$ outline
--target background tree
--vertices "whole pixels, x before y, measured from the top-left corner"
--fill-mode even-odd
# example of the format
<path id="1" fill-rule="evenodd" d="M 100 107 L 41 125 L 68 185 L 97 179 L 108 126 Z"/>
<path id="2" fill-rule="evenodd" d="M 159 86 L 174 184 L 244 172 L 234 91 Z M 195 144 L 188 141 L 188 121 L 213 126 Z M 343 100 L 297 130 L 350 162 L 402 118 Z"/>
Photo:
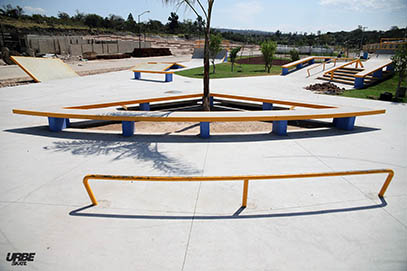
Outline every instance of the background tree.
<path id="1" fill-rule="evenodd" d="M 275 51 L 276 51 L 277 45 L 275 42 L 271 41 L 266 41 L 261 44 L 261 50 L 265 63 L 265 71 L 266 69 L 269 74 L 272 66 L 272 62 Z"/>
<path id="2" fill-rule="evenodd" d="M 233 48 L 230 52 L 230 53 L 229 57 L 231 62 L 231 70 L 233 73 L 234 69 L 234 64 L 237 57 L 238 52 L 241 50 L 241 47 L 235 47 L 237 48 Z"/>
<path id="3" fill-rule="evenodd" d="M 213 69 L 213 73 L 214 75 L 216 71 L 215 67 L 215 60 L 217 55 L 222 49 L 221 45 L 222 41 L 222 36 L 219 34 L 212 34 L 210 40 L 209 49 L 210 53 L 210 57 L 212 61 Z"/>
<path id="4" fill-rule="evenodd" d="M 179 27 L 179 20 L 178 22 L 179 17 L 175 12 L 171 12 L 170 16 L 168 18 L 168 23 L 167 25 L 169 29 L 169 33 L 177 33 L 177 31 Z"/>
<path id="5" fill-rule="evenodd" d="M 289 51 L 291 57 L 291 61 L 295 61 L 300 59 L 299 54 L 299 53 L 296 49 L 292 49 L 291 51 L 290 49 L 290 53 Z"/>
<path id="6" fill-rule="evenodd" d="M 394 65 L 395 72 L 399 74 L 399 79 L 397 88 L 395 96 L 398 98 L 401 96 L 401 84 L 402 82 L 407 80 L 406 76 L 407 70 L 407 44 L 403 44 L 398 47 L 398 48 L 395 54 L 392 58 Z"/>
<path id="7" fill-rule="evenodd" d="M 103 18 L 100 16 L 96 14 L 86 14 L 84 20 L 85 25 L 90 27 L 91 28 L 96 28 L 101 26 L 103 21 Z"/>
<path id="8" fill-rule="evenodd" d="M 179 6 L 184 5 L 188 6 L 197 16 L 200 16 L 206 20 L 206 25 L 204 31 L 205 36 L 204 51 L 204 67 L 203 90 L 203 109 L 206 111 L 210 111 L 210 104 L 209 99 L 210 95 L 209 82 L 209 70 L 210 66 L 209 59 L 209 50 L 210 30 L 210 26 L 213 6 L 214 4 L 214 0 L 207 0 L 207 4 L 205 8 L 203 4 L 202 5 L 202 0 L 163 0 L 164 2 L 169 3 L 174 3 Z M 196 9 L 194 4 L 198 4 L 198 7 Z M 198 10 L 200 10 L 201 14 L 198 13 Z"/>
<path id="9" fill-rule="evenodd" d="M 135 22 L 132 14 L 130 12 L 125 23 L 125 29 L 128 31 L 135 32 L 136 30 L 136 22 Z"/>

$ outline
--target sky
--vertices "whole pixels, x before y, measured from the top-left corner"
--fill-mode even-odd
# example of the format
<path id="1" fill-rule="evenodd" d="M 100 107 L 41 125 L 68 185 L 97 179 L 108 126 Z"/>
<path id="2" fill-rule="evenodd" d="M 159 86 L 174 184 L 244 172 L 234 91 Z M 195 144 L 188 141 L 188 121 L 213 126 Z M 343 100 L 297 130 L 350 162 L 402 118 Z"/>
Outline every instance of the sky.
<path id="1" fill-rule="evenodd" d="M 289 32 L 308 33 L 344 31 L 351 31 L 361 25 L 369 30 L 387 30 L 394 26 L 401 28 L 407 27 L 407 0 L 268 0 L 215 0 L 212 18 L 212 27 L 217 28 L 246 29 L 267 31 L 274 32 L 279 30 L 285 33 Z M 164 5 L 162 0 L 115 0 L 111 1 L 97 0 L 0 0 L 0 6 L 10 4 L 14 6 L 18 5 L 23 7 L 25 14 L 44 14 L 48 16 L 56 16 L 60 10 L 74 16 L 77 10 L 84 13 L 95 13 L 104 17 L 110 14 L 121 15 L 125 20 L 130 12 L 136 21 L 140 13 L 151 11 L 140 16 L 141 21 L 156 20 L 166 23 L 171 12 L 177 12 L 180 21 L 187 19 L 195 20 L 196 16 L 192 11 L 183 7 L 179 8 L 174 4 Z M 206 6 L 207 0 L 201 0 Z"/>

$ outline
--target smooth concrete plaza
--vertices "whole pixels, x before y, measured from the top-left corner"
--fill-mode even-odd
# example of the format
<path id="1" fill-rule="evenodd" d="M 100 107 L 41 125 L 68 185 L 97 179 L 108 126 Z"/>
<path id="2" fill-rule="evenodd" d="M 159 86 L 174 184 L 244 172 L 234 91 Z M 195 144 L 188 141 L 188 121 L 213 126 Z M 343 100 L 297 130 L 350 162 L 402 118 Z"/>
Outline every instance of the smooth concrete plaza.
<path id="1" fill-rule="evenodd" d="M 212 134 L 208 140 L 195 135 L 139 133 L 135 123 L 135 136 L 123 137 L 120 132 L 70 128 L 57 133 L 49 131 L 46 118 L 11 114 L 13 108 L 38 107 L 49 105 L 67 106 L 202 92 L 202 80 L 174 76 L 173 82 L 164 83 L 161 75 L 148 75 L 147 80 L 134 80 L 130 70 L 0 89 L 1 162 L 0 205 L 0 270 L 283 270 L 368 270 L 407 270 L 407 106 L 403 104 L 315 94 L 305 89 L 319 74 L 306 78 L 306 69 L 283 76 L 272 76 L 211 80 L 211 90 L 215 92 L 332 105 L 349 105 L 386 110 L 386 114 L 357 117 L 354 131 L 345 131 L 327 127 L 290 131 L 287 136 L 278 136 L 271 133 L 252 133 Z M 385 178 L 384 174 L 375 175 L 264 181 L 250 181 L 247 209 L 240 210 L 243 182 L 133 182 L 89 181 L 100 205 L 92 206 L 81 180 L 87 174 L 174 176 L 221 176 L 320 172 L 391 168 L 396 173 L 382 201 L 377 195 Z M 7 253 L 35 253 L 34 261 L 29 261 L 26 266 L 13 266 L 6 259 Z"/>

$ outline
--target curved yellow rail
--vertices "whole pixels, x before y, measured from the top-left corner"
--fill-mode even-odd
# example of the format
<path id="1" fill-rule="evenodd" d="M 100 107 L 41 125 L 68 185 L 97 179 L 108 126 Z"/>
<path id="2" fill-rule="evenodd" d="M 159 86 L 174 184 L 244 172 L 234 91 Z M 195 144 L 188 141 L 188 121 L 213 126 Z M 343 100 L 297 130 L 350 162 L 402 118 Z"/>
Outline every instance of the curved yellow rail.
<path id="1" fill-rule="evenodd" d="M 102 180 L 134 181 L 175 181 L 179 182 L 182 181 L 186 182 L 191 181 L 244 181 L 242 203 L 242 207 L 247 207 L 247 201 L 249 180 L 261 180 L 284 179 L 305 178 L 328 177 L 339 176 L 358 175 L 377 174 L 386 173 L 388 174 L 384 183 L 379 192 L 378 196 L 383 197 L 394 175 L 394 171 L 390 169 L 375 169 L 371 170 L 359 170 L 351 171 L 329 172 L 313 173 L 291 174 L 269 175 L 258 175 L 236 176 L 184 176 L 171 177 L 163 176 L 130 176 L 100 175 L 94 174 L 84 176 L 83 183 L 91 200 L 93 205 L 97 205 L 98 203 L 89 184 L 89 179 Z"/>

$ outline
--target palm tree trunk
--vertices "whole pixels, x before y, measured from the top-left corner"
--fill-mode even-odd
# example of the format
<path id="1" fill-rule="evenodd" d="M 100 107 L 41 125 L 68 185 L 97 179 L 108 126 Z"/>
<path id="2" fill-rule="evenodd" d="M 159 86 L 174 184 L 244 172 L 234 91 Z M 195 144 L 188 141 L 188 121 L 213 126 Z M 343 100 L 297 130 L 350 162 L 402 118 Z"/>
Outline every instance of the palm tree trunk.
<path id="1" fill-rule="evenodd" d="M 204 76 L 203 85 L 204 89 L 203 94 L 203 110 L 206 111 L 210 111 L 210 101 L 209 96 L 210 98 L 209 79 L 210 68 L 209 55 L 209 51 L 210 29 L 210 24 L 212 9 L 213 4 L 213 0 L 212 1 L 208 1 L 208 14 L 207 23 L 205 31 L 204 55 Z"/>

